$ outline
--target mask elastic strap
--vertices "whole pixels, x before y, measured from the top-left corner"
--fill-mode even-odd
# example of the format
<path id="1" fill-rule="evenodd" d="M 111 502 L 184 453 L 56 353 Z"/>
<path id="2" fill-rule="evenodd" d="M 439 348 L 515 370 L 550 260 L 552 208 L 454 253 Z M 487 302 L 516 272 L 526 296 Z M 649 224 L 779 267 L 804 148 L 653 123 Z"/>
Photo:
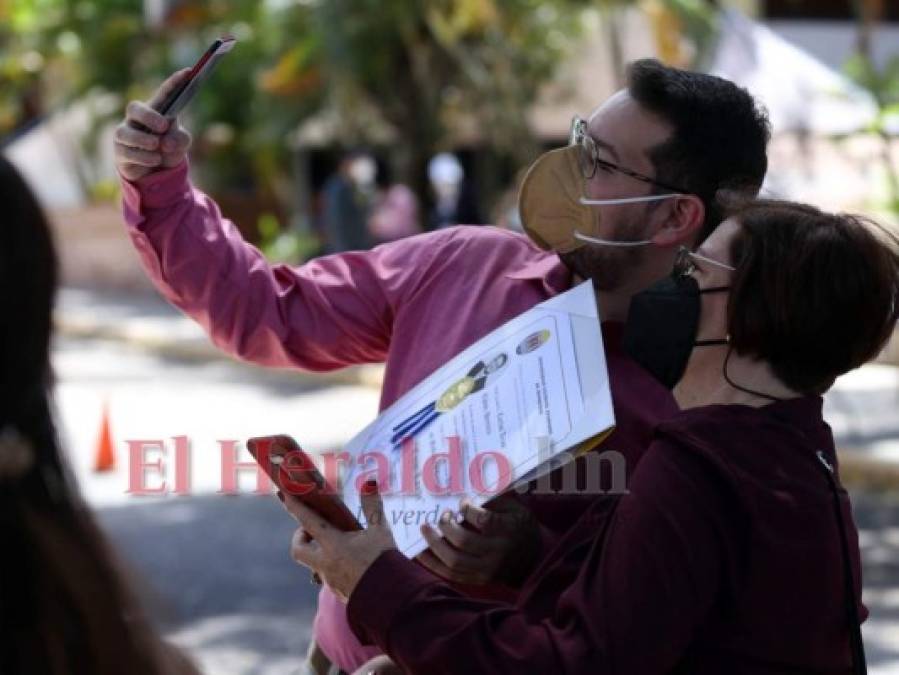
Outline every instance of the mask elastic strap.
<path id="1" fill-rule="evenodd" d="M 722 371 L 724 379 L 731 387 L 749 394 L 753 395 L 775 402 L 783 401 L 784 399 L 741 386 L 735 383 L 729 376 L 727 372 L 728 363 L 733 352 L 732 346 L 728 351 L 723 364 Z"/>
<path id="2" fill-rule="evenodd" d="M 703 261 L 707 263 L 729 271 L 736 271 L 736 268 L 732 266 L 727 264 L 707 257 L 701 254 L 692 251 L 688 251 L 689 256 Z"/>
<path id="3" fill-rule="evenodd" d="M 694 347 L 716 346 L 728 344 L 730 340 L 726 339 L 710 339 L 706 340 L 701 340 L 694 342 Z"/>
<path id="4" fill-rule="evenodd" d="M 632 247 L 643 246 L 651 244 L 651 240 L 627 241 L 617 241 L 598 238 L 583 234 L 575 230 L 573 237 L 578 240 L 597 245 L 616 247 Z"/>
<path id="5" fill-rule="evenodd" d="M 664 200 L 672 198 L 685 196 L 679 192 L 659 195 L 647 195 L 635 197 L 610 199 L 591 199 L 581 196 L 578 202 L 584 205 L 611 205 L 650 202 Z"/>
<path id="6" fill-rule="evenodd" d="M 647 195 L 635 197 L 610 199 L 589 199 L 583 196 L 579 197 L 579 203 L 583 205 L 596 206 L 653 202 L 684 196 L 680 193 L 670 193 L 659 195 Z M 632 247 L 643 246 L 651 244 L 651 240 L 626 241 L 616 241 L 598 238 L 583 234 L 575 230 L 574 234 L 574 238 L 581 241 L 597 245 L 615 247 Z"/>

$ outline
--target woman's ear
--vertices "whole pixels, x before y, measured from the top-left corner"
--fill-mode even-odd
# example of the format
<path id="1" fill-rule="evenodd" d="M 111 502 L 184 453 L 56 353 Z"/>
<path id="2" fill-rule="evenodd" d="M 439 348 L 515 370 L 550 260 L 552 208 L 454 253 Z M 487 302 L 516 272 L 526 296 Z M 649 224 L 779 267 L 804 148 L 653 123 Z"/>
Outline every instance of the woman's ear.
<path id="1" fill-rule="evenodd" d="M 651 238 L 652 243 L 661 247 L 669 247 L 685 245 L 692 248 L 705 220 L 705 207 L 701 199 L 694 195 L 683 195 L 671 199 L 672 205 L 667 215 L 656 232 Z"/>

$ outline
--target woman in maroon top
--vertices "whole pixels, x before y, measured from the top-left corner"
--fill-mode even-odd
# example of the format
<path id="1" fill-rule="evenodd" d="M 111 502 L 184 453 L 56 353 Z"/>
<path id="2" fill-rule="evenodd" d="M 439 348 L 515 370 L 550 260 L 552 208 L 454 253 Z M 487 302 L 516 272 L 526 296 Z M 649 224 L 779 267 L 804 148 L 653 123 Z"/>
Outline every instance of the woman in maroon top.
<path id="1" fill-rule="evenodd" d="M 359 533 L 340 533 L 291 497 L 286 506 L 316 539 L 310 543 L 298 529 L 291 549 L 296 560 L 314 569 L 347 602 L 350 622 L 360 639 L 379 645 L 405 671 L 415 673 L 845 673 L 865 671 L 858 625 L 863 616 L 857 536 L 846 492 L 839 485 L 832 434 L 821 416 L 821 396 L 838 376 L 876 356 L 894 330 L 899 310 L 899 251 L 895 238 L 856 218 L 824 214 L 811 207 L 781 202 L 758 202 L 742 208 L 718 228 L 695 254 L 684 251 L 671 278 L 634 297 L 625 340 L 631 356 L 673 390 L 682 412 L 657 428 L 654 439 L 629 481 L 627 495 L 601 496 L 530 574 L 515 605 L 467 598 L 396 551 L 376 493 L 363 498 L 369 528 Z"/>

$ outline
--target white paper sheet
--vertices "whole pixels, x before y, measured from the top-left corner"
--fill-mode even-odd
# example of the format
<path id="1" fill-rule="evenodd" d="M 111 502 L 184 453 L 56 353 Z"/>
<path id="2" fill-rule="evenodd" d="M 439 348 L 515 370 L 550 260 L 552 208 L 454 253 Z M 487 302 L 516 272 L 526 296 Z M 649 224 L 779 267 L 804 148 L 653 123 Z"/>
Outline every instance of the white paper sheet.
<path id="1" fill-rule="evenodd" d="M 342 493 L 346 503 L 363 523 L 358 492 L 365 480 L 375 477 L 379 482 L 386 514 L 399 549 L 411 558 L 427 548 L 419 529 L 424 522 L 434 523 L 446 509 L 455 511 L 463 495 L 478 505 L 488 500 L 526 474 L 534 472 L 550 458 L 614 427 L 614 422 L 597 307 L 592 285 L 588 281 L 514 318 L 463 351 L 391 405 L 345 447 L 350 459 L 343 464 Z"/>

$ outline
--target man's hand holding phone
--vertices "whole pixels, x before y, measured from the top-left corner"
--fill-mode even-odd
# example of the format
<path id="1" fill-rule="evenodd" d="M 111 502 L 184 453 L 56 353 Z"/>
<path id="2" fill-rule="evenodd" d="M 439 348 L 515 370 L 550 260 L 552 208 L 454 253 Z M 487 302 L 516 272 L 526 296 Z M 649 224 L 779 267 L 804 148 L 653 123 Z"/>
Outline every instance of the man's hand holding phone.
<path id="1" fill-rule="evenodd" d="M 192 68 L 186 68 L 175 73 L 163 82 L 148 102 L 132 101 L 127 105 L 125 118 L 114 132 L 114 153 L 116 166 L 123 177 L 130 181 L 135 181 L 153 172 L 177 166 L 185 159 L 191 143 L 191 135 L 179 125 L 176 119 L 170 119 L 156 111 L 176 88 L 180 87 L 191 72 Z"/>
<path id="2" fill-rule="evenodd" d="M 177 116 L 191 100 L 199 87 L 209 76 L 222 58 L 233 49 L 236 42 L 234 36 L 224 35 L 215 40 L 192 67 L 176 72 L 161 85 L 149 102 L 133 101 L 128 105 L 124 122 L 115 131 L 115 160 L 120 173 L 128 180 L 136 180 L 154 171 L 174 167 L 184 160 L 190 144 L 190 135 L 178 126 Z"/>

